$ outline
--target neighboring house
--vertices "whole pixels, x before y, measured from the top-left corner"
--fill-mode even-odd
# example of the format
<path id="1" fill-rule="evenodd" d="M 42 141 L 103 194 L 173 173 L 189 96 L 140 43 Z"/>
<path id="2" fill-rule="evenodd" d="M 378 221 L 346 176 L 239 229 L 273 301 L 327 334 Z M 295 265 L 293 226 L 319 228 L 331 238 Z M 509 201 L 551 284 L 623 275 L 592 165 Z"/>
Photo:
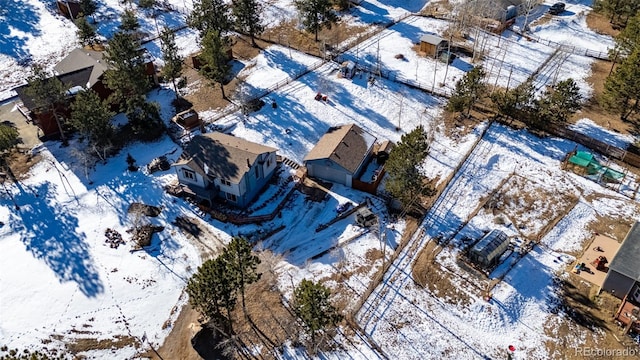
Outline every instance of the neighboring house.
<path id="1" fill-rule="evenodd" d="M 177 162 L 172 165 L 176 168 L 179 182 L 187 193 L 211 204 L 215 198 L 221 198 L 238 207 L 246 207 L 262 189 L 273 175 L 276 168 L 276 149 L 219 132 L 213 132 L 194 137 L 187 146 Z"/>
<path id="2" fill-rule="evenodd" d="M 326 133 L 322 136 L 313 149 L 308 153 L 304 159 L 305 166 L 309 176 L 345 185 L 351 187 L 353 179 L 357 179 L 361 174 L 365 167 L 367 162 L 371 156 L 373 148 L 376 138 L 355 124 L 351 124 L 328 128 Z"/>
<path id="3" fill-rule="evenodd" d="M 601 289 L 609 292 L 621 299 L 628 295 L 629 299 L 633 300 L 640 303 L 640 222 L 636 222 L 629 231 L 616 254 L 610 262 L 608 271 L 603 283 Z"/>
<path id="4" fill-rule="evenodd" d="M 425 34 L 420 39 L 420 52 L 424 53 L 430 57 L 437 58 L 442 51 L 447 50 L 448 42 L 439 36 L 432 34 Z"/>
<path id="5" fill-rule="evenodd" d="M 111 93 L 104 82 L 104 73 L 108 68 L 107 64 L 103 59 L 103 52 L 78 48 L 72 51 L 54 67 L 55 78 L 65 84 L 69 89 L 69 100 L 71 101 L 77 92 L 84 89 L 90 89 L 96 92 L 102 100 L 106 100 Z M 38 111 L 33 99 L 25 93 L 29 85 L 24 85 L 15 89 L 22 102 L 21 111 L 29 120 L 33 120 L 41 129 L 44 137 L 51 137 L 59 134 L 59 127 L 50 113 Z M 143 53 L 145 60 L 145 72 L 150 78 L 153 84 L 157 84 L 157 78 L 155 74 L 155 67 L 152 59 L 147 54 Z M 60 104 L 59 111 L 64 117 L 69 115 L 69 104 Z"/>

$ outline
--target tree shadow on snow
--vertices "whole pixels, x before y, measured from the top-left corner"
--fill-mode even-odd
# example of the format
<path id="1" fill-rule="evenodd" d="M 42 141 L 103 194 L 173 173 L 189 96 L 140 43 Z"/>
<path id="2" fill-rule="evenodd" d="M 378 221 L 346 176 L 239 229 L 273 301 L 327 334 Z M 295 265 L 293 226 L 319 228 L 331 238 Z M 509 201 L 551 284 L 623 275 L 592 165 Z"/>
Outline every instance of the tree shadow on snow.
<path id="1" fill-rule="evenodd" d="M 31 56 L 27 46 L 28 37 L 18 35 L 21 33 L 25 33 L 35 37 L 40 36 L 41 32 L 38 26 L 40 18 L 35 7 L 27 2 L 12 0 L 2 1 L 2 7 L 0 10 L 0 53 L 4 54 L 15 59 L 20 63 L 27 61 Z"/>
<path id="2" fill-rule="evenodd" d="M 36 187 L 20 188 L 20 192 L 15 195 L 15 200 L 21 209 L 12 214 L 10 224 L 12 231 L 20 234 L 21 240 L 34 257 L 43 261 L 53 270 L 61 282 L 72 281 L 76 282 L 81 292 L 88 297 L 93 297 L 103 292 L 104 288 L 86 242 L 86 234 L 77 230 L 79 225 L 77 216 L 62 206 L 54 208 L 56 192 L 50 183 L 44 183 Z"/>

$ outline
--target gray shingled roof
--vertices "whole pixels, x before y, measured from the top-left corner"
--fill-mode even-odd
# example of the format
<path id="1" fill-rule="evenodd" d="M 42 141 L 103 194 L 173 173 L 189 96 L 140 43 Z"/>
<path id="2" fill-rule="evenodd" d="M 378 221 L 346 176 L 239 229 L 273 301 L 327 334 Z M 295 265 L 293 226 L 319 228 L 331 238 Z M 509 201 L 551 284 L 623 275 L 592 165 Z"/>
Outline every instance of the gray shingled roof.
<path id="1" fill-rule="evenodd" d="M 237 137 L 218 132 L 213 132 L 194 137 L 188 144 L 176 165 L 187 165 L 200 174 L 205 177 L 225 179 L 233 183 L 238 183 L 249 168 L 248 164 L 251 165 L 255 162 L 259 155 L 276 151 L 277 149 L 245 140 Z"/>
<path id="2" fill-rule="evenodd" d="M 329 159 L 336 163 L 352 174 L 356 172 L 371 147 L 376 141 L 375 137 L 358 126 L 354 124 L 330 127 L 325 134 L 320 139 L 312 150 L 305 156 L 304 161 L 325 159 Z"/>
<path id="3" fill-rule="evenodd" d="M 107 69 L 107 65 L 103 58 L 103 52 L 102 52 L 78 48 L 73 50 L 63 59 L 57 64 L 54 67 L 55 72 L 59 75 L 61 75 L 77 71 L 82 69 L 91 68 L 91 73 L 85 84 L 74 84 L 89 88 L 93 86 Z"/>
<path id="4" fill-rule="evenodd" d="M 622 243 L 620 248 L 617 253 L 611 261 L 609 265 L 609 269 L 617 272 L 635 280 L 640 282 L 640 223 L 636 222 L 630 230 Z"/>

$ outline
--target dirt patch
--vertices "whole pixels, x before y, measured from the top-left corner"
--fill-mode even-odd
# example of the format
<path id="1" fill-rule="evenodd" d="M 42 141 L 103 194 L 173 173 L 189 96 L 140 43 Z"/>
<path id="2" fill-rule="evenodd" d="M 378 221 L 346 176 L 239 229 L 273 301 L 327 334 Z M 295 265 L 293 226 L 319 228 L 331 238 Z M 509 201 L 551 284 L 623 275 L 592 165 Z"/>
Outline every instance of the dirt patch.
<path id="1" fill-rule="evenodd" d="M 329 51 L 345 40 L 362 35 L 369 27 L 365 26 L 353 26 L 346 22 L 340 21 L 333 25 L 331 29 L 324 29 L 318 33 L 318 37 L 319 41 L 317 43 L 313 33 L 302 31 L 297 28 L 297 21 L 291 21 L 282 23 L 276 27 L 267 30 L 261 37 L 269 41 L 291 47 L 300 51 L 320 57 L 324 56 L 322 53 L 323 45 Z"/>
<path id="2" fill-rule="evenodd" d="M 294 340 L 298 338 L 298 329 L 295 318 L 283 304 L 281 293 L 277 289 L 277 281 L 274 266 L 279 258 L 268 250 L 259 254 L 262 261 L 257 270 L 263 275 L 259 281 L 247 287 L 246 292 L 246 302 L 247 318 L 243 313 L 240 298 L 238 302 L 238 306 L 232 315 L 234 319 L 234 329 L 238 336 L 238 342 L 255 352 L 252 356 L 256 358 L 273 359 L 277 358 L 278 350 L 289 340 Z"/>
<path id="3" fill-rule="evenodd" d="M 131 346 L 136 348 L 140 348 L 140 343 L 136 338 L 129 336 L 117 335 L 110 339 L 103 339 L 99 340 L 95 338 L 80 338 L 71 340 L 65 344 L 69 353 L 76 354 L 88 351 L 95 350 L 114 349 L 118 349 Z"/>
<path id="4" fill-rule="evenodd" d="M 33 155 L 29 152 L 14 150 L 9 153 L 6 160 L 8 165 L 16 178 L 20 180 L 27 178 L 30 170 L 33 166 L 42 160 L 42 158 L 40 154 Z"/>
<path id="5" fill-rule="evenodd" d="M 552 304 L 552 312 L 560 315 L 552 317 L 545 327 L 545 334 L 553 339 L 546 342 L 546 346 L 551 358 L 574 359 L 582 359 L 587 358 L 576 349 L 590 348 L 599 349 L 623 350 L 629 346 L 634 346 L 629 338 L 621 335 L 621 330 L 612 320 L 615 313 L 621 301 L 607 293 L 598 294 L 598 288 L 572 274 L 567 276 L 556 280 L 556 287 L 560 295 L 557 303 Z M 624 357 L 613 357 L 606 358 L 615 359 L 621 359 Z"/>
<path id="6" fill-rule="evenodd" d="M 180 311 L 180 314 L 173 325 L 172 330 L 160 348 L 155 351 L 151 350 L 147 351 L 143 356 L 155 360 L 169 359 L 173 357 L 185 360 L 201 360 L 202 358 L 194 349 L 192 345 L 191 340 L 200 329 L 200 325 L 198 321 L 199 315 L 190 305 L 186 304 Z"/>
<path id="7" fill-rule="evenodd" d="M 590 11 L 587 15 L 586 21 L 589 28 L 599 34 L 608 35 L 614 37 L 618 35 L 620 31 L 618 29 L 614 29 L 612 25 L 609 21 L 609 18 L 601 14 L 594 11 Z"/>
<path id="8" fill-rule="evenodd" d="M 262 261 L 257 271 L 263 275 L 259 281 L 247 287 L 245 300 L 248 318 L 243 314 L 240 297 L 232 315 L 237 342 L 246 350 L 240 354 L 237 349 L 231 349 L 232 357 L 247 358 L 246 349 L 250 349 L 252 358 L 273 359 L 277 358 L 278 350 L 288 339 L 297 339 L 299 331 L 293 316 L 283 304 L 280 293 L 277 289 L 274 268 L 280 258 L 266 251 L 259 254 Z M 202 358 L 194 348 L 191 340 L 195 335 L 200 333 L 202 320 L 197 312 L 188 305 L 185 305 L 173 326 L 172 330 L 161 347 L 157 351 L 149 350 L 144 355 L 154 360 L 171 359 L 197 360 Z M 224 343 L 219 345 L 218 351 L 225 347 Z"/>
<path id="9" fill-rule="evenodd" d="M 557 187 L 550 183 L 541 184 L 520 176 L 512 176 L 493 196 L 485 205 L 486 210 L 491 211 L 495 217 L 505 216 L 512 221 L 522 236 L 530 240 L 536 240 L 542 237 L 546 232 L 544 226 L 537 227 L 532 224 L 542 224 L 553 223 L 553 220 L 563 217 L 571 210 L 578 200 L 579 192 L 575 189 L 568 189 L 562 184 Z"/>
<path id="10" fill-rule="evenodd" d="M 596 218 L 588 224 L 587 228 L 590 232 L 604 235 L 615 239 L 619 242 L 623 241 L 632 225 L 628 218 L 611 216 L 605 217 L 596 214 Z M 633 206 L 630 201 L 627 206 Z"/>
<path id="11" fill-rule="evenodd" d="M 580 119 L 587 118 L 602 127 L 617 132 L 624 134 L 634 133 L 637 129 L 629 122 L 622 121 L 618 115 L 610 113 L 601 107 L 599 99 L 604 90 L 604 84 L 613 66 L 612 62 L 601 60 L 595 60 L 591 66 L 591 75 L 586 79 L 593 89 L 593 93 L 591 98 L 587 99 L 582 109 L 571 118 L 570 122 L 575 122 Z"/>
<path id="12" fill-rule="evenodd" d="M 438 245 L 435 241 L 429 241 L 418 255 L 412 266 L 412 273 L 414 281 L 423 288 L 427 288 L 432 294 L 450 303 L 463 306 L 467 306 L 471 304 L 471 296 L 466 292 L 467 288 L 463 289 L 454 279 L 452 273 L 442 268 L 442 266 L 434 261 L 434 254 L 436 254 Z"/>

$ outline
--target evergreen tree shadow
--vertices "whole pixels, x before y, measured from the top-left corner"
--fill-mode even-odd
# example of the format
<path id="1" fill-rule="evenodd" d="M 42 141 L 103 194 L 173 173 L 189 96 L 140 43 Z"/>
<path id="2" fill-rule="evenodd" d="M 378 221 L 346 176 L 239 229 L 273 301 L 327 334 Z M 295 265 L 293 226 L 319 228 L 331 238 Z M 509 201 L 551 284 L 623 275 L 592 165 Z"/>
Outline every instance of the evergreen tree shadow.
<path id="1" fill-rule="evenodd" d="M 27 2 L 13 0 L 3 1 L 0 11 L 0 53 L 13 58 L 20 63 L 25 63 L 30 59 L 31 55 L 27 48 L 28 37 L 20 36 L 19 33 L 25 33 L 35 37 L 40 36 L 41 32 L 37 26 L 40 19 L 35 7 Z"/>
<path id="2" fill-rule="evenodd" d="M 12 231 L 19 233 L 21 240 L 34 257 L 45 262 L 62 282 L 73 281 L 77 283 L 80 291 L 88 297 L 94 297 L 104 291 L 104 287 L 93 261 L 88 244 L 86 242 L 86 234 L 78 230 L 79 224 L 76 214 L 62 207 L 53 206 L 56 202 L 56 192 L 50 183 L 43 183 L 38 186 L 27 189 L 19 187 L 20 191 L 14 198 L 20 209 L 12 214 L 10 224 Z"/>

